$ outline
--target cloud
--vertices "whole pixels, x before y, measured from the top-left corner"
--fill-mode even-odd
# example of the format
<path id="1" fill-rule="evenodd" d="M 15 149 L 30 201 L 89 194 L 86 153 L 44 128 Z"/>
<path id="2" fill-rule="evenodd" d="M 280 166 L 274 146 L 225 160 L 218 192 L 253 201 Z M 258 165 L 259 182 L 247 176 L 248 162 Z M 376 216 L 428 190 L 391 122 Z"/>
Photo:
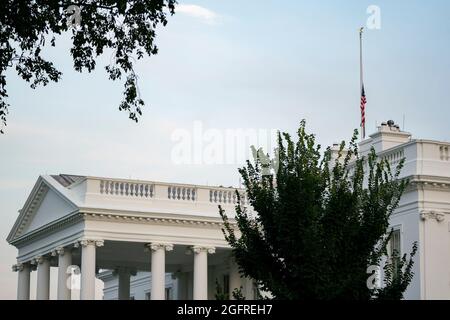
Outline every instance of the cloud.
<path id="1" fill-rule="evenodd" d="M 190 4 L 179 4 L 176 8 L 176 13 L 180 13 L 183 14 L 199 19 L 203 22 L 209 24 L 216 24 L 218 21 L 219 15 L 213 11 L 198 5 Z"/>

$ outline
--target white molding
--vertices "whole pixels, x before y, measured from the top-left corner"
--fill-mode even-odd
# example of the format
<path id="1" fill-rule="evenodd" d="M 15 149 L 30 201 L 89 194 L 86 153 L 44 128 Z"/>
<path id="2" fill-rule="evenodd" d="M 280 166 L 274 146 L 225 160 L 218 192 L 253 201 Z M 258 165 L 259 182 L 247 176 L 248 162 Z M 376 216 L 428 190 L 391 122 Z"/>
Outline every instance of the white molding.
<path id="1" fill-rule="evenodd" d="M 107 241 L 116 241 L 131 242 L 150 243 L 154 242 L 161 243 L 172 243 L 176 245 L 188 245 L 186 246 L 200 245 L 211 246 L 223 248 L 229 248 L 229 246 L 220 230 L 218 230 L 218 237 L 206 236 L 198 233 L 184 234 L 159 234 L 144 232 L 130 232 L 129 230 L 123 231 L 110 231 L 102 229 L 92 228 L 84 230 L 85 235 L 92 237 L 99 237 Z"/>
<path id="2" fill-rule="evenodd" d="M 61 218 L 43 226 L 29 233 L 23 235 L 14 239 L 9 242 L 12 245 L 19 247 L 27 242 L 31 242 L 37 239 L 45 237 L 53 233 L 82 221 L 83 216 L 79 214 L 78 210 L 76 210 Z"/>
<path id="3" fill-rule="evenodd" d="M 224 223 L 220 216 L 216 218 L 212 217 L 186 215 L 184 218 L 179 215 L 165 214 L 166 215 L 149 216 L 149 214 L 139 214 L 127 213 L 118 214 L 106 213 L 108 210 L 102 213 L 94 212 L 90 212 L 84 209 L 82 213 L 84 219 L 95 220 L 105 220 L 114 221 L 121 220 L 130 223 L 145 223 L 172 224 L 204 226 L 215 226 L 224 227 Z M 230 225 L 236 225 L 235 219 L 229 219 Z"/>
<path id="4" fill-rule="evenodd" d="M 17 257 L 17 261 L 24 263 L 33 261 L 35 256 L 42 255 L 51 255 L 55 248 L 60 246 L 68 248 L 72 246 L 74 248 L 78 248 L 78 242 L 80 238 L 80 233 L 72 234 L 65 237 L 59 238 L 55 240 L 45 244 L 45 246 L 38 247 L 28 251 L 26 253 L 22 253 Z"/>
<path id="5" fill-rule="evenodd" d="M 436 189 L 449 189 L 450 191 L 450 177 L 435 176 L 425 175 L 411 175 L 403 178 L 401 179 L 405 179 L 409 180 L 409 185 L 413 187 L 415 186 L 419 186 L 431 188 Z"/>

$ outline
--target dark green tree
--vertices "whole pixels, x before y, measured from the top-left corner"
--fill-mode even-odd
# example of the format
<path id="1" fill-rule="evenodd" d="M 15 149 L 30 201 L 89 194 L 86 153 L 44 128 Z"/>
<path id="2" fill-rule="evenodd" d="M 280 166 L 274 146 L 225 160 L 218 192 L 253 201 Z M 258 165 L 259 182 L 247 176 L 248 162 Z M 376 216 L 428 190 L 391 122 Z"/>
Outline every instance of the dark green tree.
<path id="1" fill-rule="evenodd" d="M 235 288 L 232 293 L 232 296 L 234 300 L 246 300 L 245 297 L 242 292 L 243 288 L 241 285 L 240 288 Z"/>
<path id="2" fill-rule="evenodd" d="M 222 286 L 220 284 L 218 280 L 219 279 L 215 279 L 215 289 L 216 287 L 215 298 L 217 300 L 227 300 L 229 299 L 229 295 L 226 291 L 225 293 L 224 290 Z"/>
<path id="3" fill-rule="evenodd" d="M 3 128 L 6 124 L 8 109 L 6 83 L 6 69 L 15 68 L 18 75 L 31 84 L 31 88 L 41 85 L 46 85 L 51 81 L 57 82 L 61 77 L 61 72 L 56 69 L 53 63 L 42 56 L 42 50 L 46 45 L 55 46 L 56 40 L 55 36 L 67 32 L 71 32 L 73 45 L 71 51 L 75 70 L 81 72 L 86 69 L 90 73 L 96 66 L 96 58 L 107 49 L 113 49 L 113 58 L 109 66 L 105 67 L 110 79 L 115 80 L 125 77 L 123 99 L 118 109 L 126 111 L 131 119 L 137 122 L 141 114 L 144 103 L 140 96 L 137 84 L 137 76 L 133 69 L 133 61 L 156 54 L 158 49 L 154 42 L 155 36 L 155 29 L 159 24 L 166 25 L 167 15 L 174 13 L 176 0 L 25 0 L 2 0 L 0 7 L 0 133 L 3 133 Z"/>
<path id="4" fill-rule="evenodd" d="M 368 286 L 368 267 L 372 265 L 378 266 L 387 254 L 387 246 L 392 233 L 389 229 L 389 220 L 408 182 L 399 178 L 403 160 L 393 171 L 386 160 L 378 159 L 374 150 L 366 157 L 360 157 L 357 148 L 357 130 L 345 150 L 345 141 L 341 143 L 338 156 L 333 158 L 331 148 L 322 153 L 320 145 L 316 144 L 314 135 L 305 132 L 305 121 L 302 121 L 297 134 L 298 141 L 294 142 L 288 133 L 278 134 L 277 161 L 268 161 L 257 155 L 254 162 L 247 161 L 247 165 L 239 170 L 245 185 L 249 205 L 255 209 L 253 213 L 241 200 L 236 207 L 235 224 L 230 221 L 223 209 L 219 207 L 224 224 L 223 232 L 243 275 L 254 279 L 262 290 L 268 291 L 277 299 L 365 300 L 376 299 L 401 299 L 412 277 L 413 256 L 418 248 L 415 243 L 409 259 L 392 256 L 388 258 L 385 267 L 386 277 L 382 288 Z"/>

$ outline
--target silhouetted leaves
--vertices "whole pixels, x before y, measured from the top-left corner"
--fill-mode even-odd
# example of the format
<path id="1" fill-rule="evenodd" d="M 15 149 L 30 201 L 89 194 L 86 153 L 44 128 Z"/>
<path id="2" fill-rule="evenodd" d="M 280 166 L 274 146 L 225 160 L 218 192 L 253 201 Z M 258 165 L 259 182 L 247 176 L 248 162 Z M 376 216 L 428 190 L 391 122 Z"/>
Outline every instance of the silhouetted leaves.
<path id="1" fill-rule="evenodd" d="M 111 80 L 120 79 L 122 74 L 126 75 L 124 98 L 118 109 L 128 111 L 130 119 L 137 121 L 144 105 L 137 88 L 137 78 L 133 69 L 133 60 L 157 54 L 158 49 L 154 42 L 156 26 L 160 24 L 167 25 L 167 15 L 174 13 L 176 0 L 83 0 L 75 1 L 53 0 L 3 0 L 0 7 L 0 110 L 1 134 L 5 125 L 8 109 L 5 72 L 8 68 L 14 66 L 18 74 L 34 88 L 40 85 L 47 85 L 49 81 L 57 82 L 62 76 L 51 61 L 47 61 L 40 55 L 48 40 L 51 47 L 56 45 L 55 35 L 71 31 L 73 45 L 70 51 L 73 59 L 75 70 L 92 72 L 96 66 L 96 58 L 107 49 L 113 49 L 113 58 L 106 70 Z M 78 26 L 71 26 L 66 23 L 72 15 L 65 10 L 73 4 L 80 8 L 81 20 Z"/>

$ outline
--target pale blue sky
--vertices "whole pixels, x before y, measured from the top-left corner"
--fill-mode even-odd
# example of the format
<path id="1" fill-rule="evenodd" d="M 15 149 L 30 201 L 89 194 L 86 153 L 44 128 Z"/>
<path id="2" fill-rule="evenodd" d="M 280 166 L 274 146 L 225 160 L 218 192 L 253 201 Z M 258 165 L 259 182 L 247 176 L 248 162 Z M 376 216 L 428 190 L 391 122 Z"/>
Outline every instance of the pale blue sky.
<path id="1" fill-rule="evenodd" d="M 202 121 L 204 128 L 231 129 L 237 128 L 276 129 L 293 132 L 302 118 L 306 119 L 310 129 L 324 145 L 349 138 L 359 123 L 359 96 L 358 27 L 365 24 L 368 17 L 366 10 L 370 4 L 381 8 L 381 29 L 365 31 L 365 82 L 367 98 L 367 133 L 373 133 L 376 123 L 390 119 L 402 124 L 403 114 L 406 118 L 406 129 L 415 137 L 450 141 L 449 119 L 450 33 L 450 2 L 445 0 L 419 1 L 413 0 L 377 1 L 260 1 L 216 0 L 212 1 L 181 1 L 182 4 L 194 4 L 206 9 L 202 12 L 185 10 L 170 18 L 168 26 L 159 30 L 157 40 L 160 50 L 158 55 L 141 61 L 137 65 L 141 93 L 146 103 L 142 120 L 136 124 L 127 119 L 127 115 L 117 110 L 122 94 L 122 83 L 109 81 L 103 67 L 109 62 L 109 55 L 99 58 L 96 72 L 79 74 L 72 69 L 68 37 L 62 37 L 57 43 L 57 48 L 46 51 L 63 73 L 63 80 L 34 91 L 9 71 L 7 80 L 11 106 L 6 134 L 0 137 L 0 209 L 3 218 L 0 233 L 4 239 L 39 174 L 66 173 L 209 184 L 238 185 L 237 165 L 176 165 L 170 162 L 172 131 L 181 128 L 191 130 L 195 120 Z M 16 250 L 1 240 L 0 245 L 0 298 L 15 298 L 16 277 L 9 270 L 15 260 Z"/>

